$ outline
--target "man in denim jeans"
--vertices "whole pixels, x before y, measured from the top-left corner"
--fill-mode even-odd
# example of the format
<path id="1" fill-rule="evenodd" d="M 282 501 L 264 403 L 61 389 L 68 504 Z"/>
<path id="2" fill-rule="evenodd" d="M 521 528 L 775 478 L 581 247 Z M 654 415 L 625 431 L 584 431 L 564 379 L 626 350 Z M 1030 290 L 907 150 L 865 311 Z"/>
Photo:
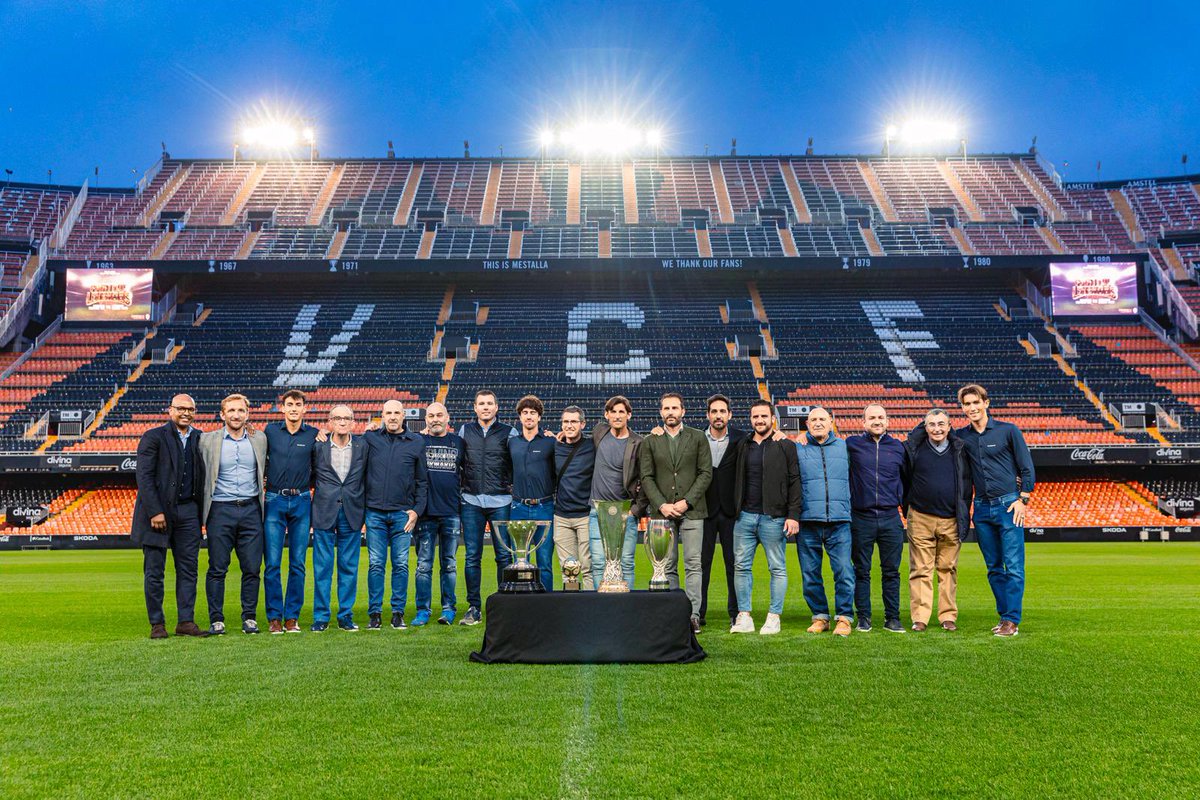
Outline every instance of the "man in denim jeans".
<path id="1" fill-rule="evenodd" d="M 738 612 L 730 633 L 753 633 L 754 629 L 751 607 L 754 556 L 758 545 L 762 543 L 771 577 L 769 610 L 759 634 L 778 634 L 787 586 L 786 542 L 798 533 L 801 513 L 801 493 L 797 452 L 792 442 L 775 440 L 772 436 L 774 409 L 770 402 L 758 399 L 749 408 L 753 435 L 741 439 L 736 446 L 736 453 L 725 455 L 735 459 L 734 499 L 738 512 L 733 534 L 736 597 Z"/>
<path id="2" fill-rule="evenodd" d="M 364 477 L 366 446 L 363 438 L 350 435 L 355 415 L 348 405 L 336 405 L 329 412 L 330 436 L 316 445 L 314 470 L 315 488 L 313 499 L 313 622 L 311 630 L 318 633 L 327 630 L 330 619 L 330 585 L 334 569 L 335 550 L 337 573 L 338 626 L 342 631 L 353 632 L 360 630 L 353 620 L 353 608 L 356 597 L 365 501 Z"/>
<path id="3" fill-rule="evenodd" d="M 629 588 L 633 589 L 638 521 L 645 513 L 644 495 L 640 490 L 640 448 L 644 438 L 629 428 L 632 411 L 631 402 L 624 396 L 616 395 L 607 400 L 605 406 L 605 420 L 596 424 L 591 432 L 595 456 L 591 488 L 592 505 L 589 514 L 589 555 L 594 587 L 598 589 L 602 582 L 605 562 L 595 501 L 617 501 L 628 500 L 632 502 L 630 514 L 627 518 L 621 560 L 622 576 Z"/>
<path id="4" fill-rule="evenodd" d="M 1034 469 L 1030 453 L 1021 433 L 1015 425 L 991 419 L 988 413 L 990 402 L 986 389 L 973 383 L 958 390 L 958 400 L 970 424 L 954 432 L 964 443 L 971 470 L 974 493 L 973 519 L 1000 621 L 991 631 L 1002 638 L 1015 637 L 1021 620 L 1025 580 L 1024 519 L 1035 481 Z"/>
<path id="5" fill-rule="evenodd" d="M 392 569 L 391 622 L 393 629 L 407 629 L 403 614 L 407 599 L 409 553 L 412 533 L 420 516 L 426 509 L 428 486 L 424 441 L 420 435 L 405 430 L 404 406 L 399 400 L 388 400 L 382 410 L 383 429 L 368 431 L 363 437 L 366 444 L 366 531 L 369 561 L 368 576 L 368 631 L 377 631 L 382 629 L 382 602 L 389 550 Z"/>
<path id="6" fill-rule="evenodd" d="M 304 601 L 307 552 L 310 536 L 312 464 L 318 430 L 302 421 L 307 407 L 305 393 L 293 389 L 284 393 L 278 401 L 285 420 L 268 424 L 264 431 L 267 443 L 266 490 L 265 498 L 263 587 L 270 634 L 301 633 L 298 618 Z M 287 546 L 289 563 L 286 598 L 283 591 L 281 569 L 285 541 Z"/>
<path id="7" fill-rule="evenodd" d="M 834 575 L 836 626 L 833 634 L 845 637 L 850 636 L 854 597 L 855 579 L 851 553 L 849 463 L 845 442 L 832 432 L 832 417 L 824 407 L 818 406 L 811 409 L 806 422 L 807 432 L 797 446 L 802 495 L 801 521 L 797 549 L 803 577 L 803 593 L 812 613 L 813 623 L 807 630 L 811 633 L 820 633 L 829 629 L 830 615 L 822 577 L 823 551 L 828 553 Z"/>
<path id="8" fill-rule="evenodd" d="M 461 512 L 468 608 L 459 624 L 469 626 L 482 622 L 481 599 L 483 537 L 485 527 L 491 520 L 508 520 L 512 502 L 512 461 L 507 439 L 517 434 L 512 427 L 496 420 L 498 405 L 495 393 L 487 389 L 476 392 L 474 404 L 475 420 L 460 427 L 458 434 L 463 440 L 466 453 L 466 460 L 461 483 L 462 497 Z M 498 584 L 502 579 L 503 569 L 511 562 L 508 554 L 496 541 L 496 530 L 491 531 Z"/>
<path id="9" fill-rule="evenodd" d="M 544 409 L 542 401 L 534 395 L 526 395 L 519 400 L 516 407 L 520 428 L 516 435 L 509 438 L 508 443 L 513 469 L 513 499 L 510 511 L 510 520 L 544 520 L 552 523 L 555 507 L 555 437 L 542 430 L 540 424 Z M 550 525 L 536 550 L 536 560 L 540 581 L 546 591 L 553 591 L 553 576 L 554 542 Z"/>
<path id="10" fill-rule="evenodd" d="M 425 455 L 429 481 L 429 491 L 426 510 L 417 527 L 416 613 L 412 625 L 419 627 L 428 624 L 431 617 L 432 579 L 435 545 L 440 555 L 439 572 L 442 610 L 438 624 L 449 625 L 454 622 L 456 611 L 456 555 L 460 529 L 460 484 L 465 458 L 465 449 L 462 439 L 449 431 L 449 414 L 443 403 L 429 403 L 426 409 Z"/>

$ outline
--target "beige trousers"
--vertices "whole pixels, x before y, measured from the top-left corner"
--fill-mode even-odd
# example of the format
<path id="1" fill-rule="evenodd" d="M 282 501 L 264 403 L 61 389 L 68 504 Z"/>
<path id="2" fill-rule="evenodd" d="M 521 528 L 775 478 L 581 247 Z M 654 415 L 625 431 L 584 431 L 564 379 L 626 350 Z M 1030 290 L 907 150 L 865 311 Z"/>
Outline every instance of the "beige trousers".
<path id="1" fill-rule="evenodd" d="M 910 509 L 908 520 L 908 536 L 910 547 L 910 611 L 912 621 L 928 624 L 931 616 L 933 597 L 932 575 L 935 568 L 938 576 L 938 618 L 940 622 L 957 620 L 956 594 L 957 578 L 957 563 L 960 547 L 956 520 L 941 518 Z"/>
<path id="2" fill-rule="evenodd" d="M 589 516 L 567 517 L 554 515 L 554 543 L 560 566 L 567 560 L 574 559 L 579 562 L 581 568 L 579 580 L 582 589 L 590 591 L 594 588 L 589 545 Z"/>

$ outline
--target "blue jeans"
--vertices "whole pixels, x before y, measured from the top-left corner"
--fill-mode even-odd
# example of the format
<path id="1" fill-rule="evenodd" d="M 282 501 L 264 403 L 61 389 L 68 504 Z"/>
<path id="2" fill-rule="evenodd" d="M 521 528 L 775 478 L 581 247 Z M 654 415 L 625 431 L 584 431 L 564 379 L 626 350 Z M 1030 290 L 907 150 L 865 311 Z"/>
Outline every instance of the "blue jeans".
<path id="1" fill-rule="evenodd" d="M 297 619 L 304 603 L 307 550 L 309 542 L 311 511 L 311 495 L 285 496 L 269 492 L 265 496 L 266 501 L 263 581 L 267 620 Z M 281 564 L 285 540 L 288 548 L 289 562 L 286 598 L 283 591 L 281 579 Z"/>
<path id="2" fill-rule="evenodd" d="M 769 613 L 782 614 L 787 585 L 786 556 L 786 537 L 784 531 L 785 518 L 775 518 L 760 514 L 740 512 L 733 529 L 734 571 L 735 588 L 739 612 L 750 612 L 752 607 L 753 564 L 757 545 L 762 544 L 770 575 L 770 596 Z"/>
<path id="3" fill-rule="evenodd" d="M 417 567 L 415 583 L 416 607 L 417 612 L 431 610 L 432 592 L 432 578 L 435 544 L 440 554 L 439 574 L 440 580 L 440 595 L 443 610 L 454 610 L 456 606 L 456 556 L 461 522 L 458 516 L 422 518 L 417 527 Z"/>
<path id="4" fill-rule="evenodd" d="M 409 552 L 412 534 L 403 530 L 409 519 L 406 511 L 380 511 L 366 509 L 366 536 L 369 561 L 368 574 L 368 614 L 381 614 L 389 546 L 391 550 L 391 563 L 392 569 L 390 606 L 393 613 L 403 614 L 407 600 L 409 561 Z"/>
<path id="5" fill-rule="evenodd" d="M 855 569 L 855 604 L 859 617 L 870 620 L 872 615 L 871 598 L 871 570 L 875 546 L 878 545 L 881 571 L 881 588 L 886 622 L 900 619 L 899 591 L 900 587 L 899 569 L 905 540 L 905 531 L 898 510 L 893 509 L 884 513 L 853 511 L 851 525 L 853 562 Z"/>
<path id="6" fill-rule="evenodd" d="M 539 578 L 546 591 L 552 591 L 554 583 L 552 565 L 554 558 L 553 523 L 554 511 L 554 501 L 548 501 L 535 505 L 528 505 L 519 501 L 513 501 L 510 511 L 510 519 L 519 520 L 548 520 L 550 524 L 546 531 L 545 537 L 536 549 L 535 561 L 539 571 Z"/>
<path id="7" fill-rule="evenodd" d="M 800 532 L 797 538 L 797 550 L 802 572 L 804 597 L 812 613 L 813 619 L 829 620 L 830 616 L 822 575 L 823 550 L 828 553 L 834 577 L 835 589 L 835 614 L 850 620 L 853 613 L 855 579 L 852 561 L 850 522 L 801 522 Z"/>
<path id="8" fill-rule="evenodd" d="M 1014 524 L 1012 514 L 1007 511 L 1008 506 L 1018 498 L 1017 492 L 989 501 L 977 497 L 974 502 L 973 519 L 981 552 L 987 568 L 988 580 L 995 598 L 997 611 L 1001 619 L 1017 624 L 1021 622 L 1025 579 L 1025 561 L 1024 528 Z"/>
<path id="9" fill-rule="evenodd" d="M 634 588 L 635 559 L 638 536 L 638 519 L 632 514 L 627 518 L 621 558 L 622 576 L 630 590 Z M 589 549 L 594 585 L 597 591 L 602 581 L 605 561 L 603 547 L 600 537 L 597 512 L 594 505 L 589 514 Z"/>
<path id="10" fill-rule="evenodd" d="M 481 593 L 483 534 L 486 523 L 493 519 L 504 520 L 509 519 L 510 505 L 505 505 L 498 508 L 484 508 L 464 502 L 461 507 L 461 516 L 465 555 L 465 571 L 468 605 L 476 609 L 481 609 Z M 503 570 L 512 562 L 505 549 L 495 543 L 496 532 L 492 531 L 493 546 L 497 572 L 497 584 L 501 583 Z"/>
<path id="11" fill-rule="evenodd" d="M 313 623 L 328 623 L 330 619 L 329 595 L 336 547 L 338 621 L 350 622 L 356 597 L 361 541 L 360 532 L 352 527 L 347 520 L 344 511 L 339 509 L 335 530 L 314 530 L 313 543 L 314 588 L 313 597 Z"/>

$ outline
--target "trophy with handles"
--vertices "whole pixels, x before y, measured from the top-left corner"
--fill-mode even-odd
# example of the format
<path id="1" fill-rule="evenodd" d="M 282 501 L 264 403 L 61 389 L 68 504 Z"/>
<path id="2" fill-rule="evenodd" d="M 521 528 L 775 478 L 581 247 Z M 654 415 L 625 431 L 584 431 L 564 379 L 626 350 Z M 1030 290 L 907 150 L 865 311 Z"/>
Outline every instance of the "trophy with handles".
<path id="1" fill-rule="evenodd" d="M 514 562 L 505 568 L 499 591 L 503 593 L 532 593 L 547 591 L 540 581 L 538 568 L 531 563 L 530 556 L 544 540 L 550 529 L 551 522 L 547 520 L 493 520 L 489 523 L 495 527 L 495 541 L 513 556 Z"/>

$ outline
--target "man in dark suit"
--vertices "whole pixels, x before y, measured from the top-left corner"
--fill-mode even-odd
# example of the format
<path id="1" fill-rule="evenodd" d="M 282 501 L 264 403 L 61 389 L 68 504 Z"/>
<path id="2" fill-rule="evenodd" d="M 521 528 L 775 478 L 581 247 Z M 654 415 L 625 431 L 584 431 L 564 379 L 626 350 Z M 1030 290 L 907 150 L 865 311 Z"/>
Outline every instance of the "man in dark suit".
<path id="1" fill-rule="evenodd" d="M 737 516 L 735 500 L 736 466 L 736 454 L 739 442 L 748 434 L 729 425 L 731 411 L 729 398 L 721 394 L 715 394 L 707 399 L 707 417 L 709 425 L 705 432 L 712 459 L 713 477 L 706 493 L 708 516 L 704 519 L 703 541 L 701 554 L 702 594 L 699 615 L 701 625 L 705 625 L 710 581 L 716 546 L 719 540 L 722 551 L 727 587 L 727 611 L 732 625 L 738 612 L 738 607 L 734 579 L 734 554 L 733 531 Z"/>
<path id="2" fill-rule="evenodd" d="M 176 571 L 177 635 L 203 636 L 204 632 L 193 622 L 198 574 L 198 557 L 201 541 L 199 504 L 203 496 L 204 472 L 200 454 L 200 431 L 191 426 L 196 410 L 194 399 L 185 393 L 173 397 L 168 410 L 169 422 L 149 430 L 142 435 L 137 450 L 137 494 L 133 514 L 131 531 L 133 543 L 142 546 L 145 600 L 153 639 L 168 638 L 163 609 L 165 568 L 168 547 L 172 552 Z"/>
<path id="3" fill-rule="evenodd" d="M 711 453 L 702 431 L 682 425 L 685 411 L 682 396 L 670 391 L 660 398 L 660 414 L 665 432 L 661 435 L 646 436 L 641 446 L 639 456 L 642 487 L 648 499 L 652 519 L 667 519 L 674 523 L 678 539 L 673 539 L 667 566 L 667 572 L 673 588 L 679 588 L 678 570 L 679 550 L 683 553 L 685 590 L 692 606 L 691 624 L 694 633 L 700 633 L 699 614 L 702 578 L 700 565 L 703 536 L 703 522 L 708 516 L 706 494 L 712 479 Z"/>
<path id="4" fill-rule="evenodd" d="M 349 632 L 358 631 L 352 615 L 356 596 L 359 558 L 361 553 L 361 534 L 365 517 L 365 440 L 350 435 L 355 416 L 349 406 L 337 405 L 329 411 L 330 438 L 316 444 L 314 459 L 315 490 L 312 506 L 314 590 L 312 632 L 325 632 L 330 620 L 330 588 L 336 547 L 337 572 L 338 628 Z"/>

